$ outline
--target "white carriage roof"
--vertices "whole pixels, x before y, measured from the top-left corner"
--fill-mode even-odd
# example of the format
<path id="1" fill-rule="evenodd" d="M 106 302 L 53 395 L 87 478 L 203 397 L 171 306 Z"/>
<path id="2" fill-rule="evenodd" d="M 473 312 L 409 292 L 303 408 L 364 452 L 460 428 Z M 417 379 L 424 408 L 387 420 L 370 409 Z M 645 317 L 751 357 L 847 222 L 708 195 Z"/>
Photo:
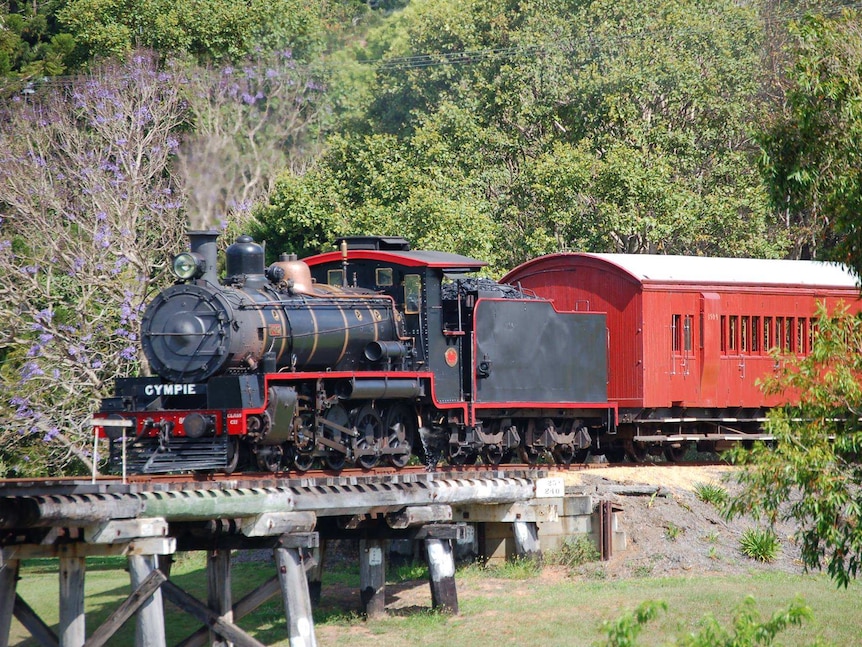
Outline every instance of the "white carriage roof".
<path id="1" fill-rule="evenodd" d="M 799 285 L 843 287 L 859 287 L 859 280 L 844 265 L 829 262 L 764 259 L 703 257 L 638 254 L 582 254 L 614 264 L 641 281 L 704 283 Z"/>

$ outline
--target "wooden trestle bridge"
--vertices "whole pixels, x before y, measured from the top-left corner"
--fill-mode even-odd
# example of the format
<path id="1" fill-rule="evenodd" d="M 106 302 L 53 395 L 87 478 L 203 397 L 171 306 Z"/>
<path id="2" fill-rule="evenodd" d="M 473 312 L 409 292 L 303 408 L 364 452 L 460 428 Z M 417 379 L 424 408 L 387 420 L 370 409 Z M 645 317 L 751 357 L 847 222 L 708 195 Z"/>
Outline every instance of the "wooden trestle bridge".
<path id="1" fill-rule="evenodd" d="M 386 543 L 395 537 L 423 540 L 428 563 L 433 606 L 455 612 L 458 608 L 452 540 L 465 538 L 480 524 L 507 524 L 512 552 L 527 555 L 540 553 L 539 526 L 547 523 L 550 535 L 587 531 L 603 537 L 608 551 L 612 511 L 605 510 L 605 532 L 592 531 L 593 502 L 589 496 L 567 496 L 562 480 L 539 469 L 527 468 L 521 470 L 434 472 L 404 470 L 382 474 L 307 475 L 281 478 L 271 475 L 242 475 L 163 480 L 89 480 L 0 481 L 0 647 L 8 645 L 14 616 L 42 646 L 50 647 L 95 647 L 105 644 L 126 621 L 136 615 L 136 647 L 165 647 L 164 599 L 200 620 L 202 628 L 180 643 L 184 647 L 207 644 L 258 647 L 262 645 L 234 622 L 280 592 L 283 601 L 291 647 L 316 646 L 311 603 L 319 595 L 323 563 L 321 551 L 328 539 L 359 537 L 361 599 L 369 617 L 384 612 Z M 90 636 L 85 635 L 84 586 L 87 556 L 127 555 L 132 592 Z M 21 560 L 46 557 L 59 558 L 59 624 L 56 632 L 39 617 L 17 591 Z M 232 549 L 272 549 L 276 565 L 274 577 L 235 603 L 230 590 Z M 207 555 L 208 602 L 203 603 L 170 581 L 171 556 L 177 551 L 204 550 Z"/>

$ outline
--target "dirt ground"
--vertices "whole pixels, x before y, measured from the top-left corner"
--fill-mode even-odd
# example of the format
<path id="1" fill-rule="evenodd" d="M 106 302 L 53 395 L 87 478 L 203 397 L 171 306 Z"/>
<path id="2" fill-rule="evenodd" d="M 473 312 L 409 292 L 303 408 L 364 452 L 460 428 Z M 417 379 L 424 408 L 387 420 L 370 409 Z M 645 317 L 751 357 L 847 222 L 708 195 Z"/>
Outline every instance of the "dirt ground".
<path id="1" fill-rule="evenodd" d="M 798 548 L 792 540 L 795 528 L 785 524 L 775 528 L 782 547 L 777 558 L 768 565 L 743 556 L 739 548 L 739 538 L 746 529 L 760 526 L 756 520 L 745 517 L 726 522 L 715 505 L 699 501 L 694 490 L 698 484 L 709 483 L 732 489 L 732 484 L 724 480 L 733 468 L 728 466 L 677 466 L 645 465 L 637 467 L 610 467 L 577 472 L 561 472 L 568 486 L 593 494 L 597 499 L 613 501 L 623 509 L 620 525 L 627 535 L 627 549 L 616 553 L 611 560 L 603 565 L 607 576 L 619 578 L 650 575 L 676 575 L 686 573 L 744 573 L 757 570 L 803 571 Z M 660 488 L 656 495 L 625 495 L 612 492 L 620 485 L 635 486 L 656 486 Z"/>

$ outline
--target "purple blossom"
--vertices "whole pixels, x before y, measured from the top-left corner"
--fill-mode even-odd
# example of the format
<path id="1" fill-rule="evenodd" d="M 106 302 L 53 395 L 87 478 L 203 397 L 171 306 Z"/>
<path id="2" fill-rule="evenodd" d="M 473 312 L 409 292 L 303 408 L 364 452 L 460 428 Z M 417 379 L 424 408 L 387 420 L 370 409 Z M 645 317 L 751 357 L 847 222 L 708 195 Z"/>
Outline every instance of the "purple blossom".
<path id="1" fill-rule="evenodd" d="M 44 371 L 34 362 L 27 362 L 22 368 L 20 372 L 21 376 L 21 383 L 26 382 L 36 377 L 44 375 Z"/>
<path id="2" fill-rule="evenodd" d="M 84 267 L 85 263 L 85 259 L 81 257 L 76 257 L 73 261 L 72 267 L 69 272 L 69 276 L 74 276 Z"/>
<path id="3" fill-rule="evenodd" d="M 115 261 L 113 269 L 111 270 L 111 274 L 115 276 L 121 273 L 122 269 L 128 264 L 128 260 L 123 256 L 121 256 Z"/>
<path id="4" fill-rule="evenodd" d="M 120 353 L 120 357 L 125 360 L 134 361 L 137 357 L 137 350 L 135 346 L 125 346 Z"/>
<path id="5" fill-rule="evenodd" d="M 106 226 L 102 226 L 97 229 L 94 235 L 94 242 L 102 248 L 106 249 L 111 246 L 110 233 L 110 229 Z"/>
<path id="6" fill-rule="evenodd" d="M 246 92 L 243 92 L 242 97 L 243 102 L 247 104 L 251 105 L 255 103 L 255 97 L 250 94 Z"/>
<path id="7" fill-rule="evenodd" d="M 37 274 L 39 270 L 39 267 L 34 265 L 28 265 L 21 268 L 20 269 L 21 272 L 28 275 L 33 276 Z"/>
<path id="8" fill-rule="evenodd" d="M 223 75 L 228 76 L 232 75 L 234 71 L 234 69 L 232 66 L 228 66 L 223 69 Z"/>
<path id="9" fill-rule="evenodd" d="M 51 427 L 45 434 L 42 439 L 44 443 L 48 443 L 55 439 L 60 433 L 58 427 Z"/>
<path id="10" fill-rule="evenodd" d="M 47 344 L 51 342 L 54 338 L 54 335 L 50 333 L 44 333 L 40 334 L 39 339 L 42 344 Z"/>

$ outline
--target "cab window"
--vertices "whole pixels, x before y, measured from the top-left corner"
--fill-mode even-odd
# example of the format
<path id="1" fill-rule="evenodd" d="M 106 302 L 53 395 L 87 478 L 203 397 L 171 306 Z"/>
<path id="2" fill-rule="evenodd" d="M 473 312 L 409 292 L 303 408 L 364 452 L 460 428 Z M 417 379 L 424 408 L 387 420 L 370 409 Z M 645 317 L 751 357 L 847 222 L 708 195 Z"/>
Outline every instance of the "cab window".
<path id="1" fill-rule="evenodd" d="M 389 287 L 393 285 L 393 272 L 392 268 L 385 267 L 387 268 L 377 268 L 375 274 L 375 280 L 377 287 Z"/>
<path id="2" fill-rule="evenodd" d="M 404 278 L 405 314 L 418 314 L 420 309 L 421 299 L 421 275 L 406 275 Z"/>
<path id="3" fill-rule="evenodd" d="M 327 273 L 327 284 L 331 286 L 336 286 L 340 287 L 344 285 L 344 273 L 342 269 L 337 269 L 333 270 L 329 270 Z"/>

